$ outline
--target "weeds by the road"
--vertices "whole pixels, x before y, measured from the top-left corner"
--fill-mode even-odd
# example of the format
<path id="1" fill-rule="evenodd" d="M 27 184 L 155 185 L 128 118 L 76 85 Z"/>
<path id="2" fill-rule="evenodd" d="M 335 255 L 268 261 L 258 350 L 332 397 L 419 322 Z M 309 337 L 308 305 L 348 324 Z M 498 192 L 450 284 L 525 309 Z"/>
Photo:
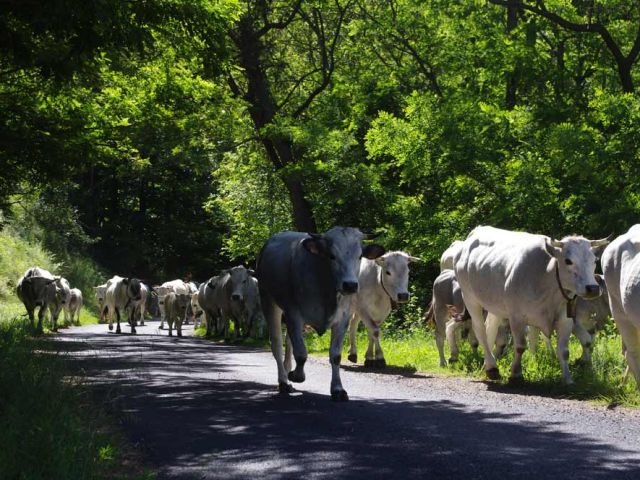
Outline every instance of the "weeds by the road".
<path id="1" fill-rule="evenodd" d="M 117 467 L 119 450 L 106 418 L 91 401 L 88 390 L 70 380 L 68 369 L 63 356 L 46 348 L 44 339 L 31 338 L 25 323 L 19 320 L 0 322 L 0 479 L 79 479 L 131 478 L 110 473 L 119 471 Z"/>
<path id="2" fill-rule="evenodd" d="M 577 362 L 583 351 L 578 341 L 572 337 L 570 345 L 570 355 L 571 369 L 575 384 L 571 386 L 562 385 L 560 368 L 555 352 L 549 352 L 542 343 L 535 354 L 528 350 L 523 355 L 524 384 L 512 387 L 507 384 L 513 353 L 512 346 L 508 347 L 505 354 L 498 362 L 503 379 L 496 387 L 523 393 L 590 400 L 613 405 L 640 407 L 640 395 L 631 377 L 624 384 L 623 379 L 626 363 L 622 355 L 620 337 L 610 324 L 604 331 L 597 334 L 592 355 L 592 367 L 579 366 Z M 448 375 L 468 375 L 478 378 L 485 378 L 482 366 L 483 361 L 481 355 L 474 352 L 466 341 L 459 342 L 460 353 L 459 362 L 443 368 L 439 366 L 439 357 L 432 331 L 385 332 L 383 327 L 381 343 L 388 366 L 402 367 L 409 370 Z M 320 337 L 314 333 L 307 333 L 306 338 L 307 348 L 311 354 L 327 354 L 329 348 L 330 334 Z M 363 363 L 368 341 L 366 332 L 361 328 L 357 338 L 359 364 Z M 344 349 L 343 359 L 347 359 L 348 343 L 346 339 Z"/>

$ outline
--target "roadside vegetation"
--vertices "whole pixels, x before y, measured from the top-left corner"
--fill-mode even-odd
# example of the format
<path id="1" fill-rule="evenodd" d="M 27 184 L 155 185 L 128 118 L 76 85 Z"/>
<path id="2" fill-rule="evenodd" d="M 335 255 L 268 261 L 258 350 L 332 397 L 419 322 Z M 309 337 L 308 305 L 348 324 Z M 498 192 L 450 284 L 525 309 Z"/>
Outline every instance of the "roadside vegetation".
<path id="1" fill-rule="evenodd" d="M 541 338 L 535 355 L 528 348 L 522 358 L 524 382 L 514 386 L 507 384 L 513 355 L 513 345 L 509 344 L 503 357 L 497 361 L 503 379 L 495 385 L 506 390 L 527 394 L 587 400 L 612 406 L 640 407 L 640 395 L 632 375 L 623 383 L 626 362 L 621 352 L 621 339 L 610 319 L 603 331 L 597 333 L 593 347 L 591 368 L 578 363 L 583 348 L 573 335 L 570 342 L 570 362 L 575 385 L 565 386 L 561 384 L 561 372 L 555 351 L 548 351 Z M 419 310 L 403 312 L 404 320 L 399 320 L 396 312 L 381 329 L 381 344 L 387 364 L 387 369 L 405 375 L 422 372 L 451 376 L 468 376 L 479 379 L 486 379 L 481 352 L 475 354 L 466 340 L 459 340 L 460 355 L 458 362 L 443 368 L 439 366 L 439 358 L 432 324 L 427 327 L 421 319 Z M 319 336 L 311 331 L 306 336 L 307 347 L 311 355 L 325 355 L 329 352 L 330 335 Z M 357 340 L 358 350 L 358 365 L 362 367 L 368 343 L 366 329 L 360 324 Z M 346 360 L 349 346 L 347 338 L 344 342 L 343 365 L 354 365 Z M 448 345 L 445 345 L 445 358 L 448 358 Z M 555 337 L 551 341 L 555 349 Z"/>

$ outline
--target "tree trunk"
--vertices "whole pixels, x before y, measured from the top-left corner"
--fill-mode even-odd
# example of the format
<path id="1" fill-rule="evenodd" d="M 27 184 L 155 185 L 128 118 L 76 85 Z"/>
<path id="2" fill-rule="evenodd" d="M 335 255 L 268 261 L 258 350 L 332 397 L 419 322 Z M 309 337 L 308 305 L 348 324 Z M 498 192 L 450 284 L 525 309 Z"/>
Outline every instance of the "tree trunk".
<path id="1" fill-rule="evenodd" d="M 631 71 L 632 64 L 629 62 L 617 62 L 617 65 L 622 88 L 625 93 L 634 93 L 634 85 L 632 76 Z"/>
<path id="2" fill-rule="evenodd" d="M 517 64 L 511 72 L 506 72 L 506 82 L 505 105 L 508 110 L 512 110 L 516 106 L 517 92 Z M 518 0 L 511 0 L 507 8 L 507 14 L 506 31 L 508 36 L 517 26 L 518 24 L 518 15 L 519 9 L 518 4 Z"/>
<path id="3" fill-rule="evenodd" d="M 250 104 L 249 112 L 257 132 L 265 149 L 267 156 L 276 169 L 280 171 L 288 165 L 295 163 L 292 143 L 289 139 L 283 138 L 272 139 L 263 136 L 262 129 L 274 120 L 276 109 L 276 103 L 270 89 L 270 85 L 263 67 L 261 63 L 262 43 L 256 32 L 250 19 L 240 20 L 238 27 L 238 35 L 233 39 L 239 51 L 239 63 L 243 70 L 247 85 L 247 91 L 244 96 L 245 100 Z M 294 226 L 298 231 L 317 232 L 317 227 L 311 206 L 307 198 L 302 180 L 298 175 L 284 174 L 283 182 L 289 193 L 289 197 L 292 205 Z"/>

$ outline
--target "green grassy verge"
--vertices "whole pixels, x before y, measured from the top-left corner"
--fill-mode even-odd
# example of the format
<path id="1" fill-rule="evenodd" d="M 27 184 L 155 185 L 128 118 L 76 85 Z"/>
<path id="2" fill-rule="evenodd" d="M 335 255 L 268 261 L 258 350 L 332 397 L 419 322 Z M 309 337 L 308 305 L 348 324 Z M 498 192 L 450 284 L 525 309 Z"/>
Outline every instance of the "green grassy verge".
<path id="1" fill-rule="evenodd" d="M 510 388 L 507 384 L 513 354 L 512 347 L 507 348 L 506 353 L 498 362 L 503 379 L 498 385 L 532 394 L 589 400 L 610 405 L 620 405 L 640 408 L 640 394 L 632 377 L 623 384 L 623 379 L 626 363 L 622 355 L 620 338 L 611 324 L 604 331 L 599 333 L 594 343 L 591 368 L 579 366 L 574 362 L 583 354 L 579 342 L 572 337 L 570 345 L 570 355 L 571 371 L 576 384 L 564 387 L 561 382 L 561 372 L 555 352 L 548 352 L 542 343 L 535 354 L 527 350 L 523 356 L 523 370 L 525 384 Z M 431 331 L 414 331 L 406 334 L 385 332 L 383 327 L 381 343 L 388 366 L 406 369 L 408 373 L 419 371 L 444 375 L 466 376 L 485 378 L 481 356 L 474 353 L 466 341 L 459 342 L 460 354 L 459 362 L 443 368 L 439 367 L 439 358 L 434 336 Z M 312 355 L 328 354 L 330 338 L 329 333 L 321 337 L 314 333 L 307 333 L 306 338 L 307 348 Z M 363 364 L 368 341 L 366 333 L 361 325 L 358 335 L 358 363 Z M 348 352 L 348 338 L 344 347 L 343 360 Z M 448 359 L 448 347 L 444 347 L 446 351 Z"/>
<path id="2" fill-rule="evenodd" d="M 121 450 L 118 446 L 122 441 L 110 426 L 111 422 L 93 406 L 88 390 L 71 378 L 64 355 L 50 350 L 47 340 L 30 337 L 23 321 L 19 319 L 0 321 L 0 479 L 96 479 L 119 478 L 153 478 L 138 468 L 133 476 L 121 469 Z"/>

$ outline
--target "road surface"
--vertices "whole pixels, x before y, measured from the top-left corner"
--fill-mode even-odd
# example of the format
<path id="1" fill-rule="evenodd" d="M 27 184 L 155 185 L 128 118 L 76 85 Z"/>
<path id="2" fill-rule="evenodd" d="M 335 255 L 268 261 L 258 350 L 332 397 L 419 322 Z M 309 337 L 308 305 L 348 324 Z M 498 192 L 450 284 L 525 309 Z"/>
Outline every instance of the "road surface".
<path id="1" fill-rule="evenodd" d="M 143 459 L 157 468 L 159 479 L 214 479 L 341 478 L 358 479 L 395 478 L 502 478 L 640 479 L 640 412 L 626 409 L 611 410 L 584 402 L 496 391 L 485 383 L 470 379 L 404 374 L 400 369 L 385 373 L 367 373 L 354 366 L 343 369 L 342 380 L 351 400 L 343 404 L 329 401 L 330 367 L 326 359 L 309 358 L 306 382 L 297 386 L 301 392 L 285 398 L 277 393 L 275 363 L 270 353 L 259 349 L 218 344 L 190 336 L 169 338 L 156 322 L 147 322 L 148 327 L 138 327 L 138 336 L 109 334 L 104 324 L 68 329 L 54 338 L 61 350 L 68 350 L 73 363 L 108 406 L 122 421 L 125 432 Z"/>

